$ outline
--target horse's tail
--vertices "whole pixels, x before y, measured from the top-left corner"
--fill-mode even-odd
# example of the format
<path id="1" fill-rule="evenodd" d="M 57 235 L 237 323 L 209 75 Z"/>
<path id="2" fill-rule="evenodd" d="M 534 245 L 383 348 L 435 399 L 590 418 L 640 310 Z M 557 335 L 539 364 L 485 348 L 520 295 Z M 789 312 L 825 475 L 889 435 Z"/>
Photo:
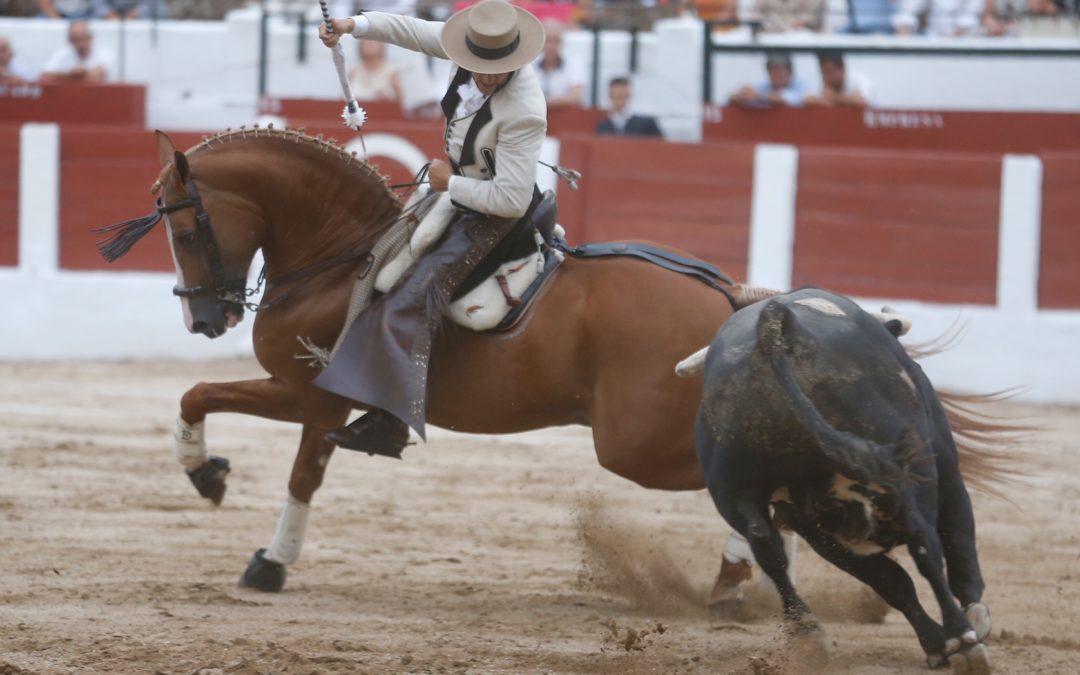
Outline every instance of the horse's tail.
<path id="1" fill-rule="evenodd" d="M 740 284 L 734 286 L 731 290 L 731 296 L 734 301 L 736 310 L 741 309 L 761 301 L 769 299 L 782 293 L 778 291 L 762 287 L 751 286 Z"/>
<path id="2" fill-rule="evenodd" d="M 966 394 L 937 390 L 937 395 L 945 410 L 957 449 L 960 471 L 966 482 L 979 491 L 1008 499 L 1002 489 L 1006 485 L 1016 483 L 1019 479 L 1022 457 L 1017 454 L 1016 447 L 1024 437 L 1035 431 L 1035 427 L 987 414 L 976 408 L 1011 398 L 1012 392 L 1000 392 L 989 394 Z"/>
<path id="3" fill-rule="evenodd" d="M 836 429 L 828 421 L 798 383 L 791 364 L 790 341 L 786 334 L 790 328 L 792 311 L 780 302 L 769 300 L 758 318 L 758 332 L 757 348 L 766 359 L 777 380 L 782 394 L 799 424 L 812 436 L 819 450 L 838 471 L 856 480 L 875 483 L 895 493 L 909 480 L 902 460 L 910 454 L 903 446 L 910 446 L 906 438 L 897 443 L 885 445 L 852 433 Z"/>
<path id="4" fill-rule="evenodd" d="M 1036 427 L 988 414 L 979 408 L 1010 399 L 1015 391 L 1003 391 L 986 394 L 966 394 L 934 388 L 945 411 L 957 450 L 961 474 L 969 485 L 982 492 L 1008 499 L 1001 489 L 1006 485 L 1015 483 L 1019 480 L 1021 459 L 1017 453 L 1017 447 L 1027 435 L 1037 431 Z M 963 330 L 959 323 L 955 323 L 940 336 L 928 342 L 904 347 L 913 360 L 919 360 L 946 352 L 955 346 L 962 336 Z"/>

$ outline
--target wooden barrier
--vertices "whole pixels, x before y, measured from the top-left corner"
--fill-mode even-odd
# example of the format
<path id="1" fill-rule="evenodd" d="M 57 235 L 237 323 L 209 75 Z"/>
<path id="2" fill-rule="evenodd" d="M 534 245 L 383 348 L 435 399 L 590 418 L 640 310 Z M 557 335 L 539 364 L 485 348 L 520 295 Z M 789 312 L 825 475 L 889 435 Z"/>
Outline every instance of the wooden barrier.
<path id="1" fill-rule="evenodd" d="M 18 262 L 19 194 L 20 126 L 0 125 L 0 267 L 9 266 L 16 266 Z"/>
<path id="2" fill-rule="evenodd" d="M 719 150 L 714 146 L 669 144 L 659 140 L 577 136 L 563 139 L 559 162 L 582 171 L 581 192 L 575 193 L 560 184 L 560 218 L 572 243 L 626 239 L 644 239 L 676 246 L 715 264 L 737 280 L 746 278 L 754 153 L 753 146 L 731 145 Z"/>
<path id="3" fill-rule="evenodd" d="M 260 101 L 260 112 L 283 117 L 290 126 L 312 128 L 316 127 L 338 129 L 338 135 L 342 134 L 341 117 L 343 105 L 341 100 L 310 99 L 267 98 Z M 581 133 L 592 133 L 605 113 L 596 109 L 565 108 L 548 111 L 548 133 L 552 136 Z M 405 115 L 398 102 L 366 102 L 360 104 L 368 114 L 370 126 L 403 123 L 421 126 L 433 125 L 441 131 L 444 125 L 442 117 L 428 118 Z M 369 131 L 369 126 L 364 127 L 365 132 Z"/>
<path id="4" fill-rule="evenodd" d="M 153 211 L 154 198 L 149 191 L 160 170 L 154 134 L 148 131 L 103 127 L 64 125 L 61 129 L 60 268 L 79 270 L 101 269 L 171 271 L 174 267 L 164 233 L 153 233 L 131 250 L 129 254 L 110 265 L 99 256 L 94 243 L 103 236 L 92 232 L 94 228 L 141 216 Z M 177 148 L 186 148 L 199 140 L 199 134 L 176 133 L 171 135 Z"/>
<path id="5" fill-rule="evenodd" d="M 1053 113 L 976 112 L 819 108 L 780 108 L 750 109 L 733 106 L 707 108 L 703 132 L 703 140 L 752 143 L 768 142 L 810 146 L 849 147 L 1009 153 L 1035 153 L 1049 149 L 1080 149 L 1080 114 Z"/>
<path id="6" fill-rule="evenodd" d="M 996 291 L 1001 165 L 1000 155 L 964 155 L 886 151 L 851 151 L 827 149 L 805 149 L 800 152 L 793 273 L 793 286 L 813 285 L 864 297 L 901 298 L 950 303 L 996 304 Z"/>
<path id="7" fill-rule="evenodd" d="M 146 116 L 146 88 L 140 85 L 114 84 L 48 84 L 31 83 L 18 85 L 0 84 L 0 123 L 49 122 L 144 127 Z"/>
<path id="8" fill-rule="evenodd" d="M 1039 270 L 1039 306 L 1043 308 L 1066 309 L 1080 309 L 1080 237 L 1080 153 L 1047 153 L 1042 156 L 1043 166 L 1043 191 L 1040 265 Z"/>

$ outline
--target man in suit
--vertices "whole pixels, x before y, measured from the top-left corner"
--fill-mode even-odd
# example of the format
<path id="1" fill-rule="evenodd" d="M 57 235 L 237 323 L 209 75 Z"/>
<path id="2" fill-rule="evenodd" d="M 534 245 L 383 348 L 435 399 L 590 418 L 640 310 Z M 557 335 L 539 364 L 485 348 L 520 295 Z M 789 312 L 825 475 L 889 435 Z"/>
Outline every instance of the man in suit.
<path id="1" fill-rule="evenodd" d="M 479 261 L 505 239 L 540 194 L 535 186 L 536 170 L 546 129 L 546 101 L 530 64 L 544 46 L 544 27 L 534 15 L 503 0 L 484 0 L 453 15 L 447 22 L 429 22 L 410 17 L 374 12 L 332 21 L 332 31 L 320 25 L 321 40 L 331 47 L 345 34 L 383 42 L 450 60 L 455 64 L 442 106 L 447 121 L 444 136 L 446 160 L 432 159 L 428 174 L 431 190 L 448 192 L 456 208 L 446 236 L 419 260 L 413 274 L 363 312 L 349 330 L 338 354 L 314 384 L 360 403 L 371 411 L 348 426 L 327 435 L 327 439 L 341 447 L 397 457 L 407 442 L 409 426 L 425 437 L 427 370 L 433 336 L 442 318 L 434 308 L 470 283 Z"/>
<path id="2" fill-rule="evenodd" d="M 654 117 L 633 114 L 629 105 L 631 94 L 630 83 L 627 78 L 618 77 L 611 80 L 609 86 L 609 97 L 611 109 L 608 115 L 598 123 L 596 130 L 598 134 L 649 137 L 657 137 L 662 138 L 663 134 Z"/>

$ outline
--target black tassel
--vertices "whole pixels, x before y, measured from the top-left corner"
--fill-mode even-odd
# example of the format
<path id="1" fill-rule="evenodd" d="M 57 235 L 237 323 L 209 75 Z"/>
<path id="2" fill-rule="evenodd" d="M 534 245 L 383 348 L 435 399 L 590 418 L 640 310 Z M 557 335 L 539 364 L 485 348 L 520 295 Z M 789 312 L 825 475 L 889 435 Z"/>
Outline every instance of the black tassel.
<path id="1" fill-rule="evenodd" d="M 96 242 L 99 251 L 106 261 L 111 263 L 123 256 L 161 220 L 161 214 L 156 212 L 141 218 L 127 221 L 92 230 L 97 233 L 113 233 L 108 238 Z"/>

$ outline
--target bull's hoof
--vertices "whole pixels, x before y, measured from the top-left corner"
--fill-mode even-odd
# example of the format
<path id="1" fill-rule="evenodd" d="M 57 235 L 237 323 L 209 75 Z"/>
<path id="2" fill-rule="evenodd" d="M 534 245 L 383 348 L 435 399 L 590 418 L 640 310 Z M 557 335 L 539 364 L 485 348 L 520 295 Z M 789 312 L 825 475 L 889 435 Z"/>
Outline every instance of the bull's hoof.
<path id="1" fill-rule="evenodd" d="M 215 506 L 219 506 L 223 500 L 227 487 L 225 478 L 230 471 L 230 462 L 224 457 L 210 456 L 208 460 L 195 470 L 190 470 L 186 472 L 190 480 L 197 490 L 200 496 L 211 500 Z"/>
<path id="2" fill-rule="evenodd" d="M 240 580 L 239 586 L 266 592 L 280 592 L 285 584 L 287 573 L 285 565 L 268 560 L 264 556 L 266 549 L 262 548 L 257 550 Z"/>
<path id="3" fill-rule="evenodd" d="M 987 606 L 979 601 L 968 605 L 965 609 L 965 614 L 969 622 L 976 633 L 977 637 L 980 642 L 985 640 L 990 635 L 992 627 L 991 615 Z"/>
<path id="4" fill-rule="evenodd" d="M 965 645 L 960 651 L 949 656 L 949 662 L 953 675 L 989 675 L 992 671 L 987 647 L 981 643 L 971 645 Z"/>

